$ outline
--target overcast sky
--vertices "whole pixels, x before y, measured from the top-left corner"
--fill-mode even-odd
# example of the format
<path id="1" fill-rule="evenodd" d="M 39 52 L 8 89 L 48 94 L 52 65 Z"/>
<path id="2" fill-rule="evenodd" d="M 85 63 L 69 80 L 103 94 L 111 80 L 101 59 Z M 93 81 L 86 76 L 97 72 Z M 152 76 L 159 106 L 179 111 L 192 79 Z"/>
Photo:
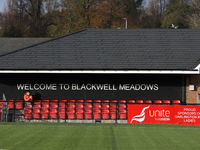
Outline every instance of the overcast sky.
<path id="1" fill-rule="evenodd" d="M 4 2 L 6 2 L 6 0 L 0 0 L 0 12 L 3 12 Z"/>

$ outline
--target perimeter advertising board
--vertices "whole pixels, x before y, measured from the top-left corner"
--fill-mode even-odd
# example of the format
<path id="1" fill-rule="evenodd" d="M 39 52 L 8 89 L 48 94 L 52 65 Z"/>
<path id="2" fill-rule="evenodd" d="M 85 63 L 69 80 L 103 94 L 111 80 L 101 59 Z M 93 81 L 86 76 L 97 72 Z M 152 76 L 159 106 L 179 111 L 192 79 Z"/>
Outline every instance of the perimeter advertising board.
<path id="1" fill-rule="evenodd" d="M 169 124 L 174 124 L 193 125 L 200 125 L 200 106 L 194 105 L 146 105 L 148 104 L 137 105 L 129 104 L 128 107 L 128 123 L 142 123 Z"/>
<path id="2" fill-rule="evenodd" d="M 141 75 L 119 74 L 0 74 L 0 94 L 5 93 L 7 99 L 22 99 L 25 91 L 29 90 L 35 99 L 59 99 L 57 100 L 66 99 L 72 99 L 76 100 L 81 99 L 85 100 L 87 99 L 96 100 L 94 99 L 107 100 L 129 100 L 133 99 L 135 100 L 140 99 L 144 100 L 169 99 L 169 100 L 178 99 L 184 101 L 184 87 L 182 75 Z"/>

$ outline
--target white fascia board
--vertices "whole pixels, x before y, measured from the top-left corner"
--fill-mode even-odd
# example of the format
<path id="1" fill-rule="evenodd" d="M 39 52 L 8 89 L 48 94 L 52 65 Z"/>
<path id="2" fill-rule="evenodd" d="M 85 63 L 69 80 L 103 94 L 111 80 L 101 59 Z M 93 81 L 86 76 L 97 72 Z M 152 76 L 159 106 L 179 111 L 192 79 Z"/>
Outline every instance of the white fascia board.
<path id="1" fill-rule="evenodd" d="M 198 67 L 195 68 L 195 70 L 199 70 L 200 68 L 200 64 L 196 66 Z"/>
<path id="2" fill-rule="evenodd" d="M 70 74 L 200 74 L 199 70 L 194 70 L 190 71 L 184 70 L 0 70 L 0 73 L 50 73 Z"/>

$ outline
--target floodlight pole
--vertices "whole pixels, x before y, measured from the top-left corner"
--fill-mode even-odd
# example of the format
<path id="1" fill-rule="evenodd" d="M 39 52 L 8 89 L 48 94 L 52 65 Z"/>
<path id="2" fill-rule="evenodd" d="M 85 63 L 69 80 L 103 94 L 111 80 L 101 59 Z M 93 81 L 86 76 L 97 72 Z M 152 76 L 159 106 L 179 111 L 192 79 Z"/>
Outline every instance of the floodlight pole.
<path id="1" fill-rule="evenodd" d="M 127 29 L 127 18 L 123 18 L 124 21 L 125 19 L 125 29 Z"/>

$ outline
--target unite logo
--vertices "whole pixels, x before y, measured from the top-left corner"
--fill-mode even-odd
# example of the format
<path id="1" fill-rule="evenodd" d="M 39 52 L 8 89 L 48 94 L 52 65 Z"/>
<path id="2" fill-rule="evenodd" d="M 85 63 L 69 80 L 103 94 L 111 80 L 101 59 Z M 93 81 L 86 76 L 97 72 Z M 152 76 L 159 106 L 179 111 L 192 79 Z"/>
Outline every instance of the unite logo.
<path id="1" fill-rule="evenodd" d="M 146 106 L 148 107 L 144 107 L 139 115 L 133 116 L 130 123 L 132 123 L 134 120 L 140 122 L 140 123 L 144 121 L 145 119 L 145 110 L 149 108 L 151 106 Z"/>

